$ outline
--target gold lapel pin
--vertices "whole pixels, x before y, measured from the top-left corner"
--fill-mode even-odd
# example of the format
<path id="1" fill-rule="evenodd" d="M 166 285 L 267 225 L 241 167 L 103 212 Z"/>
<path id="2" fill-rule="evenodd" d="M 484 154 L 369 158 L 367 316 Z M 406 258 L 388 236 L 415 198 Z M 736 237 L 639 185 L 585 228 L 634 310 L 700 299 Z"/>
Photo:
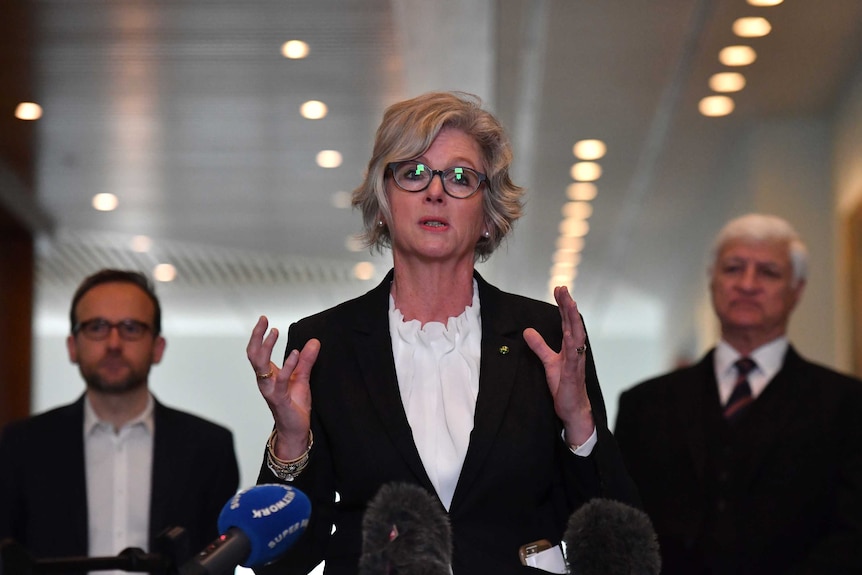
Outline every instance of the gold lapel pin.
<path id="1" fill-rule="evenodd" d="M 503 355 L 505 355 L 509 353 L 509 347 L 505 345 L 504 345 L 499 348 L 499 353 Z"/>

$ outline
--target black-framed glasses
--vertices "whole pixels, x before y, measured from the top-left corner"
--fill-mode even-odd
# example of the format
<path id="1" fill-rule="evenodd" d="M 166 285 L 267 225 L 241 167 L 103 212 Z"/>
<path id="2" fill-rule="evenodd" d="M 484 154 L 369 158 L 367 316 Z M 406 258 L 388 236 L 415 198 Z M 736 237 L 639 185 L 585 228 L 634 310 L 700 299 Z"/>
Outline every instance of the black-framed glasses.
<path id="1" fill-rule="evenodd" d="M 103 318 L 96 318 L 77 323 L 73 328 L 73 334 L 83 334 L 87 339 L 94 340 L 104 340 L 109 336 L 112 329 L 116 328 L 121 339 L 129 341 L 135 341 L 140 339 L 150 332 L 151 327 L 145 323 L 134 319 L 125 319 L 118 322 L 111 322 Z"/>
<path id="2" fill-rule="evenodd" d="M 439 175 L 446 194 L 454 198 L 461 199 L 469 198 L 477 192 L 483 182 L 488 180 L 487 176 L 471 168 L 454 166 L 444 170 L 434 170 L 421 162 L 411 161 L 394 162 L 387 165 L 397 186 L 406 192 L 421 192 L 429 187 L 435 175 Z"/>

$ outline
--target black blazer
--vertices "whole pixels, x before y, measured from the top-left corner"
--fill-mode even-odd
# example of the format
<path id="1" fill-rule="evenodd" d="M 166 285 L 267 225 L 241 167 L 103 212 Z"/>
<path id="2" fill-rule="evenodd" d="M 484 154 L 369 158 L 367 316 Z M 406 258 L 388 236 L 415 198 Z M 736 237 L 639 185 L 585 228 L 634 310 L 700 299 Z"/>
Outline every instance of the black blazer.
<path id="1" fill-rule="evenodd" d="M 616 444 L 607 427 L 606 414 L 592 356 L 588 355 L 587 384 L 599 437 L 592 455 L 586 459 L 573 455 L 561 439 L 562 424 L 556 416 L 542 365 L 521 336 L 525 327 L 535 327 L 556 350 L 561 342 L 561 318 L 555 306 L 502 292 L 476 274 L 481 308 L 482 335 L 479 392 L 469 448 L 449 512 L 454 541 L 454 575 L 535 573 L 534 569 L 520 566 L 519 546 L 543 538 L 559 543 L 571 512 L 591 497 L 604 496 L 638 504 L 636 491 L 624 469 Z M 325 558 L 327 575 L 355 574 L 361 550 L 361 521 L 367 503 L 384 483 L 398 481 L 422 485 L 431 495 L 435 493 L 416 449 L 399 393 L 388 322 L 390 274 L 378 287 L 362 296 L 291 325 L 287 351 L 301 347 L 313 336 L 321 341 L 320 353 L 311 375 L 313 448 L 310 463 L 294 484 L 312 499 L 311 524 L 292 550 L 270 570 L 274 573 L 306 573 Z M 264 463 L 258 482 L 277 482 Z M 341 499 L 336 505 L 333 500 L 336 491 Z M 337 531 L 329 536 L 333 522 Z"/>
<path id="2" fill-rule="evenodd" d="M 83 437 L 84 395 L 75 402 L 7 426 L 0 437 L 0 539 L 11 537 L 23 545 L 36 558 L 86 556 L 88 552 L 88 521 Z M 226 501 L 235 494 L 240 480 L 231 432 L 225 428 L 187 413 L 167 407 L 156 401 L 154 411 L 154 448 L 150 513 L 150 551 L 158 533 L 167 527 L 179 526 L 185 528 L 189 536 L 190 553 L 197 553 L 217 536 L 217 517 Z"/>
<path id="3" fill-rule="evenodd" d="M 663 555 L 664 574 L 862 573 L 862 382 L 804 360 L 790 346 L 782 368 L 733 429 L 722 419 L 711 350 L 699 363 L 640 384 L 621 394 L 615 433 L 627 465 L 657 531 Z"/>

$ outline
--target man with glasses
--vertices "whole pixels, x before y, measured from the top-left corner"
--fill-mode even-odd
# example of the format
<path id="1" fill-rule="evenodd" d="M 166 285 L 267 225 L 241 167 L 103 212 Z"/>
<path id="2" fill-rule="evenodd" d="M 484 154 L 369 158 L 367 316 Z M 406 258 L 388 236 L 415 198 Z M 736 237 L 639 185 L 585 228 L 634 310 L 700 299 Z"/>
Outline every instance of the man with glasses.
<path id="1" fill-rule="evenodd" d="M 197 552 L 217 536 L 217 517 L 223 505 L 237 491 L 239 478 L 231 431 L 193 415 L 164 406 L 149 392 L 148 379 L 151 366 L 161 361 L 166 343 L 161 334 L 161 307 L 149 280 L 138 272 L 104 269 L 85 279 L 74 295 L 70 311 L 71 333 L 66 340 L 69 359 L 78 366 L 87 390 L 76 402 L 7 426 L 0 437 L 0 540 L 10 536 L 37 558 L 84 556 L 99 557 L 114 556 L 130 546 L 152 552 L 157 535 L 167 527 L 183 527 L 188 535 L 189 551 Z"/>

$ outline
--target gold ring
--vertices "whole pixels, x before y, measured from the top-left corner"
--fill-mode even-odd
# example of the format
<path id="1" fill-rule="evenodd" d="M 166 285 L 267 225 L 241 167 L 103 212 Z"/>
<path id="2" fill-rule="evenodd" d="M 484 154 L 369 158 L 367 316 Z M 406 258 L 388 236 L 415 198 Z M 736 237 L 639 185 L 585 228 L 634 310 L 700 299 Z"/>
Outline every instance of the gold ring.
<path id="1" fill-rule="evenodd" d="M 259 379 L 267 379 L 273 376 L 273 372 L 272 368 L 266 373 L 256 373 L 256 377 Z"/>
<path id="2" fill-rule="evenodd" d="M 576 350 L 575 350 L 578 355 L 580 355 L 584 354 L 587 348 L 586 344 L 576 348 Z"/>

